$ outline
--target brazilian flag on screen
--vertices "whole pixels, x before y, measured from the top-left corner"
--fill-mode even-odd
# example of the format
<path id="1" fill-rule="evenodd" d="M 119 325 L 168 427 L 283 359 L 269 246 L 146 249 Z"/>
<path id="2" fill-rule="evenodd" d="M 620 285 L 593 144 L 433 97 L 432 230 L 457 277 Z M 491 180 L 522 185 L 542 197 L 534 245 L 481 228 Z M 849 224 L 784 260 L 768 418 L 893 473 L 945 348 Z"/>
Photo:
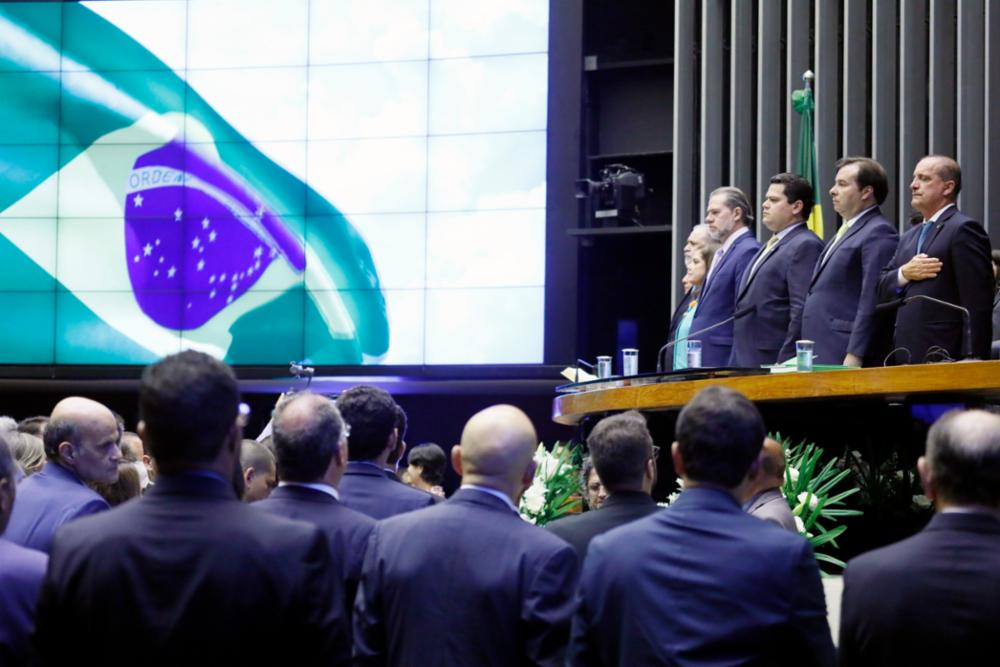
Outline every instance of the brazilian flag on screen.
<path id="1" fill-rule="evenodd" d="M 807 221 L 807 226 L 822 239 L 824 235 L 822 213 L 820 202 L 820 196 L 814 126 L 814 101 L 812 89 L 808 86 L 801 90 L 792 91 L 792 102 L 794 110 L 801 115 L 799 143 L 797 158 L 797 173 L 808 181 L 812 186 L 816 201 Z"/>
<path id="2" fill-rule="evenodd" d="M 376 363 L 388 350 L 389 330 L 384 297 L 373 260 L 365 242 L 335 206 L 260 152 L 166 65 L 128 35 L 87 8 L 74 3 L 7 3 L 0 5 L 0 305 L 7 321 L 0 329 L 0 363 L 142 364 L 185 348 L 200 349 L 237 364 L 281 364 L 304 358 L 319 364 Z"/>

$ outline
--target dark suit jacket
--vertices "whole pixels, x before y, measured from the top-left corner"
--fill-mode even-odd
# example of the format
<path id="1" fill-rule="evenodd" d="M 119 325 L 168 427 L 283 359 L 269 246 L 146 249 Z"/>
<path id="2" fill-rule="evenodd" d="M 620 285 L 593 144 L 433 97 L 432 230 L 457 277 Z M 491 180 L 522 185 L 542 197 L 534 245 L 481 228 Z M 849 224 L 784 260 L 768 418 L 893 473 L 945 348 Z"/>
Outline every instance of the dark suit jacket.
<path id="1" fill-rule="evenodd" d="M 994 297 L 992 316 L 992 340 L 1000 340 L 1000 291 L 998 291 Z"/>
<path id="2" fill-rule="evenodd" d="M 734 306 L 740 277 L 761 247 L 753 233 L 753 229 L 736 240 L 720 260 L 709 281 L 705 284 L 691 327 L 693 333 L 731 317 L 735 311 Z M 720 367 L 728 364 L 733 343 L 733 324 L 731 323 L 694 338 L 702 341 L 702 366 L 707 367 Z"/>
<path id="3" fill-rule="evenodd" d="M 4 536 L 11 541 L 26 547 L 49 553 L 57 530 L 63 525 L 78 518 L 107 510 L 110 506 L 100 495 L 85 485 L 75 473 L 52 462 L 48 462 L 39 472 L 26 478 L 19 484 L 13 513 Z"/>
<path id="4" fill-rule="evenodd" d="M 801 338 L 815 341 L 814 351 L 820 363 L 840 365 L 848 352 L 865 359 L 876 336 L 876 321 L 885 320 L 874 313 L 881 270 L 891 259 L 900 239 L 896 231 L 876 206 L 855 222 L 828 256 L 826 252 L 834 238 L 827 243 L 813 273 L 802 313 Z M 873 365 L 879 355 L 875 352 L 867 365 Z M 891 319 L 883 323 L 887 329 Z M 883 350 L 882 357 L 889 351 Z M 881 358 L 876 361 L 881 365 Z"/>
<path id="5" fill-rule="evenodd" d="M 916 225 L 902 236 L 894 256 L 883 270 L 879 286 L 879 295 L 882 302 L 922 294 L 963 306 L 969 310 L 972 333 L 973 354 L 982 359 L 989 359 L 991 335 L 991 314 L 993 302 L 993 280 L 990 241 L 981 225 L 962 213 L 954 206 L 942 213 L 925 238 L 923 252 L 942 261 L 942 270 L 935 278 L 908 283 L 903 289 L 898 288 L 897 270 L 915 256 L 921 225 Z M 952 309 L 918 299 L 897 310 L 893 345 L 910 351 L 910 363 L 923 363 L 931 346 L 941 346 L 955 359 L 961 358 L 962 314 Z"/>
<path id="6" fill-rule="evenodd" d="M 794 533 L 798 534 L 794 516 L 784 495 L 779 488 L 773 488 L 764 491 L 754 496 L 744 504 L 744 509 L 747 513 L 756 518 L 768 521 Z"/>
<path id="7" fill-rule="evenodd" d="M 754 311 L 734 322 L 734 344 L 730 365 L 756 368 L 763 364 L 775 364 L 795 355 L 795 341 L 801 339 L 801 315 L 811 276 L 823 247 L 822 241 L 803 224 L 791 229 L 766 255 L 752 278 L 749 274 L 756 257 L 748 265 L 741 279 L 736 304 L 736 310 L 751 306 L 756 307 Z"/>
<path id="8" fill-rule="evenodd" d="M 159 475 L 156 485 L 143 497 L 106 512 L 68 524 L 57 535 L 39 601 L 35 647 L 48 665 L 78 664 L 82 652 L 99 657 L 102 665 L 160 664 L 167 665 L 194 664 L 349 664 L 350 638 L 342 604 L 343 594 L 336 576 L 340 564 L 330 556 L 326 538 L 313 526 L 268 515 L 238 501 L 231 486 L 222 480 L 193 474 L 177 476 Z"/>
<path id="9" fill-rule="evenodd" d="M 34 624 L 35 605 L 48 560 L 44 553 L 19 546 L 5 539 L 0 538 L 0 665 L 21 665 L 28 657 L 29 638 Z"/>
<path id="10" fill-rule="evenodd" d="M 404 514 L 379 523 L 369 545 L 354 614 L 356 665 L 385 665 L 433 667 L 456 666 L 562 665 L 568 636 L 578 561 L 572 549 L 560 539 L 524 521 L 498 498 L 475 489 L 461 489 L 447 501 L 424 511 Z"/>
<path id="11" fill-rule="evenodd" d="M 614 528 L 649 515 L 660 509 L 655 502 L 648 494 L 640 492 L 619 492 L 610 494 L 599 509 L 557 520 L 544 527 L 570 544 L 576 551 L 581 563 L 585 555 L 589 544 L 593 538 Z"/>
<path id="12" fill-rule="evenodd" d="M 273 491 L 268 498 L 252 504 L 251 507 L 279 516 L 307 522 L 317 526 L 327 537 L 331 551 L 340 565 L 339 576 L 345 592 L 345 606 L 348 611 L 352 609 L 368 540 L 377 522 L 368 516 L 347 508 L 332 496 L 316 489 L 292 485 L 282 485 Z"/>
<path id="13" fill-rule="evenodd" d="M 744 513 L 735 499 L 724 491 L 703 487 L 686 489 L 670 508 L 598 536 L 591 543 L 584 563 L 567 665 L 643 665 L 831 665 L 835 658 L 818 566 L 806 539 Z"/>
<path id="14" fill-rule="evenodd" d="M 399 514 L 427 507 L 436 504 L 435 497 L 431 494 L 389 479 L 383 470 L 374 464 L 360 461 L 349 461 L 346 472 L 340 483 L 341 502 L 346 506 L 375 519 L 380 520 Z"/>
<path id="15" fill-rule="evenodd" d="M 923 531 L 896 544 L 864 554 L 850 561 L 845 572 L 839 647 L 841 665 L 906 665 L 910 667 L 927 666 L 995 664 L 997 647 L 996 637 L 1000 622 L 1000 521 L 996 517 L 979 514 L 937 514 Z"/>

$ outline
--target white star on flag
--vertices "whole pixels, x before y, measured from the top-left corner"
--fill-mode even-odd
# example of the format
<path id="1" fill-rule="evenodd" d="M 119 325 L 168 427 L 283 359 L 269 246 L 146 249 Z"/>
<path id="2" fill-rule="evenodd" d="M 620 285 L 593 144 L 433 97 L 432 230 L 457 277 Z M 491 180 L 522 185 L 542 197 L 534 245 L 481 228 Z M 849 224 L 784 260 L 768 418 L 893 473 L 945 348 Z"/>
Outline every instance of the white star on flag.
<path id="1" fill-rule="evenodd" d="M 200 240 L 197 236 L 192 239 L 192 249 L 195 249 L 199 247 L 200 243 Z"/>
<path id="2" fill-rule="evenodd" d="M 257 246 L 257 247 L 254 251 L 254 257 L 259 258 L 261 257 L 263 252 L 263 248 L 261 246 Z"/>
<path id="3" fill-rule="evenodd" d="M 179 208 L 177 208 L 174 212 L 175 221 L 180 221 L 182 217 L 183 213 L 183 211 Z"/>
<path id="4" fill-rule="evenodd" d="M 205 261 L 202 259 L 200 259 L 197 264 L 197 269 L 198 271 L 202 271 L 205 265 Z"/>
<path id="5" fill-rule="evenodd" d="M 145 256 L 150 256 L 154 247 L 151 244 L 147 243 L 143 248 L 144 257 Z"/>
<path id="6" fill-rule="evenodd" d="M 142 207 L 143 202 L 143 198 L 140 193 L 139 195 L 138 192 L 133 199 L 133 205 L 137 208 Z"/>
<path id="7" fill-rule="evenodd" d="M 209 241 L 213 243 L 216 239 L 217 235 L 215 231 L 214 230 L 209 233 Z"/>
<path id="8" fill-rule="evenodd" d="M 176 273 L 176 268 L 172 265 L 168 270 L 168 278 L 172 279 Z"/>
<path id="9" fill-rule="evenodd" d="M 210 222 L 208 218 L 206 217 L 207 218 L 203 218 L 202 222 L 201 222 L 203 229 L 207 229 L 209 226 Z"/>

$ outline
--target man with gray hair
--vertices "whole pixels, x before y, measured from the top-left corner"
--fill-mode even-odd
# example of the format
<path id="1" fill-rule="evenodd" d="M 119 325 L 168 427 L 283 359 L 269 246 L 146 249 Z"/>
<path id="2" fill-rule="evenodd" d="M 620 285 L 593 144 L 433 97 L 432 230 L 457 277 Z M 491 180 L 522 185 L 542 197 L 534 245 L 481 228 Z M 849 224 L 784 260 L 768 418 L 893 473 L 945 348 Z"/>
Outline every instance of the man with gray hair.
<path id="1" fill-rule="evenodd" d="M 97 402 L 83 397 L 69 397 L 59 402 L 54 408 L 43 439 L 48 461 L 41 471 L 25 479 L 19 487 L 19 501 L 8 524 L 7 537 L 17 544 L 49 553 L 56 531 L 63 525 L 78 518 L 109 509 L 109 504 L 86 484 L 91 483 L 111 483 L 117 480 L 120 456 L 118 424 L 111 410 Z"/>
<path id="2" fill-rule="evenodd" d="M 935 504 L 936 514 L 924 530 L 896 544 L 864 554 L 850 561 L 845 572 L 839 647 L 842 665 L 961 665 L 986 664 L 996 652 L 996 633 L 1000 625 L 1000 457 L 1000 416 L 980 410 L 947 412 L 928 432 L 926 453 L 916 464 L 926 494 Z"/>
<path id="3" fill-rule="evenodd" d="M 16 465 L 4 436 L 0 434 L 0 664 L 5 665 L 21 664 L 27 657 L 28 642 L 34 622 L 35 605 L 48 560 L 46 555 L 38 551 L 22 547 L 2 538 L 15 503 L 16 492 L 15 475 Z"/>
<path id="4" fill-rule="evenodd" d="M 746 194 L 737 187 L 723 187 L 712 191 L 706 210 L 705 222 L 714 241 L 721 244 L 710 264 L 690 330 L 702 344 L 702 365 L 706 367 L 724 366 L 728 363 L 733 341 L 733 323 L 727 323 L 701 335 L 696 332 L 720 323 L 733 316 L 738 282 L 742 274 L 760 248 L 753 231 L 753 209 Z"/>
<path id="5" fill-rule="evenodd" d="M 347 428 L 334 402 L 323 396 L 309 392 L 299 392 L 277 406 L 273 420 L 272 431 L 280 483 L 268 498 L 255 503 L 254 507 L 274 515 L 307 522 L 317 526 L 329 540 L 331 554 L 339 566 L 339 576 L 344 585 L 346 610 L 351 611 L 361 572 L 366 544 L 376 521 L 341 504 L 338 487 L 346 468 L 348 457 Z"/>
<path id="6" fill-rule="evenodd" d="M 601 419 L 587 438 L 587 446 L 595 468 L 609 495 L 599 509 L 578 515 L 568 516 L 548 524 L 546 528 L 573 546 L 582 562 L 590 542 L 597 535 L 655 512 L 658 508 L 650 495 L 656 480 L 658 449 L 654 444 L 643 416 L 639 412 L 631 411 Z"/>

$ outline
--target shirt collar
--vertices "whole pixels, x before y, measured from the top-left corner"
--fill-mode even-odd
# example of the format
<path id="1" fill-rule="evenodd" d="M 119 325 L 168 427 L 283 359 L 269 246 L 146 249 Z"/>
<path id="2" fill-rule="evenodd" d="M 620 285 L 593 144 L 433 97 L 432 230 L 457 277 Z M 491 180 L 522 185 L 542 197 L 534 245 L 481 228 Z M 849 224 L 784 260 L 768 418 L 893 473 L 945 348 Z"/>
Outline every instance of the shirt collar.
<path id="1" fill-rule="evenodd" d="M 774 235 L 779 241 L 789 234 L 792 230 L 798 227 L 806 224 L 806 221 L 801 221 L 792 224 L 787 227 Z"/>
<path id="2" fill-rule="evenodd" d="M 741 236 L 749 232 L 749 227 L 744 226 L 731 234 L 721 246 L 720 251 L 727 252 L 736 240 Z"/>
<path id="3" fill-rule="evenodd" d="M 877 205 L 873 205 L 862 211 L 852 218 L 845 223 L 848 228 L 869 212 L 876 208 Z"/>
<path id="4" fill-rule="evenodd" d="M 299 482 L 281 481 L 279 484 L 279 488 L 288 486 L 295 487 L 300 487 L 312 489 L 329 495 L 339 501 L 340 499 L 338 490 L 329 484 L 321 483 L 309 483 Z"/>
<path id="5" fill-rule="evenodd" d="M 992 508 L 984 506 L 969 505 L 967 506 L 950 506 L 940 510 L 940 514 L 970 514 L 991 516 L 1000 519 L 1000 512 Z"/>
<path id="6" fill-rule="evenodd" d="M 501 500 L 515 513 L 519 513 L 510 498 L 505 494 L 495 489 L 478 485 L 468 484 L 462 484 L 460 488 L 463 489 L 470 489 L 482 492 L 495 497 Z"/>
<path id="7" fill-rule="evenodd" d="M 953 202 L 946 205 L 933 214 L 926 222 L 936 222 L 943 213 L 948 209 L 957 205 Z"/>

